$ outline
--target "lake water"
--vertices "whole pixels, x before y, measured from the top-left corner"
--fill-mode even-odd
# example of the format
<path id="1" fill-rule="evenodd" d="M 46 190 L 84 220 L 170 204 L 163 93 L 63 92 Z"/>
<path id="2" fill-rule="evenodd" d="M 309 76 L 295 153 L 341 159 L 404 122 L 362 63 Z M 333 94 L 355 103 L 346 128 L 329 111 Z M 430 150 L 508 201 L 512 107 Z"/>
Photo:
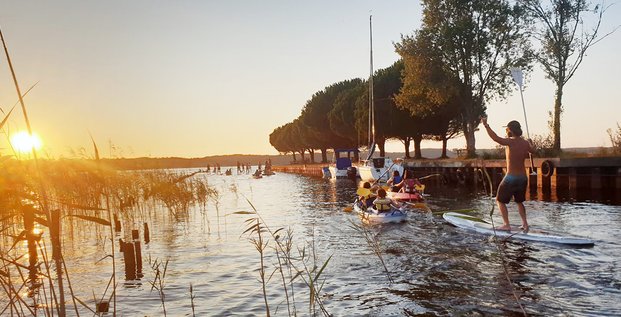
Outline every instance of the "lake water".
<path id="1" fill-rule="evenodd" d="M 590 202 L 561 202 L 529 201 L 525 202 L 531 227 L 550 228 L 595 239 L 596 245 L 586 249 L 549 244 L 517 241 L 495 243 L 490 237 L 462 230 L 447 224 L 440 216 L 427 213 L 410 213 L 407 223 L 364 226 L 370 236 L 378 238 L 381 257 L 389 273 L 356 226 L 362 224 L 356 214 L 344 211 L 351 203 L 357 184 L 349 179 L 337 182 L 291 174 L 279 173 L 273 176 L 255 179 L 248 175 L 227 176 L 199 174 L 193 177 L 205 177 L 220 193 L 218 204 L 211 200 L 205 210 L 196 206 L 186 215 L 171 216 L 163 207 L 153 206 L 134 227 L 142 228 L 142 220 L 150 224 L 151 242 L 142 246 L 144 276 L 141 280 L 124 281 L 123 260 L 118 260 L 118 313 L 123 316 L 163 316 L 164 308 L 158 292 L 151 283 L 163 288 L 165 309 L 169 316 L 192 316 L 192 295 L 196 316 L 266 315 L 266 307 L 260 280 L 260 255 L 250 239 L 254 236 L 244 232 L 252 215 L 232 213 L 239 211 L 252 211 L 251 202 L 270 229 L 290 228 L 293 236 L 292 255 L 297 256 L 304 251 L 305 259 L 297 268 L 321 266 L 329 259 L 317 282 L 323 284 L 319 295 L 326 312 L 335 316 L 410 316 L 419 314 L 444 316 L 455 315 L 521 315 L 520 303 L 529 315 L 621 316 L 621 240 L 621 207 Z M 109 245 L 105 238 L 108 231 L 90 228 L 67 228 L 73 238 L 64 240 L 65 258 L 75 293 L 88 304 L 94 306 L 93 294 L 102 294 L 110 275 L 110 259 L 101 260 Z M 266 290 L 270 314 L 285 317 L 295 310 L 299 316 L 322 315 L 319 307 L 310 305 L 308 287 L 299 276 L 292 284 L 286 283 L 290 296 L 288 306 L 281 275 L 277 271 L 267 283 Z M 493 199 L 461 188 L 427 187 L 429 205 L 433 211 L 476 208 L 475 215 L 486 217 L 493 204 Z M 274 255 L 272 238 L 265 253 L 266 275 L 272 275 L 278 260 Z M 160 273 L 167 261 L 166 276 L 157 280 L 154 265 L 160 262 Z M 515 205 L 509 205 L 510 217 L 514 223 L 520 223 Z M 496 211 L 494 221 L 501 221 Z"/>

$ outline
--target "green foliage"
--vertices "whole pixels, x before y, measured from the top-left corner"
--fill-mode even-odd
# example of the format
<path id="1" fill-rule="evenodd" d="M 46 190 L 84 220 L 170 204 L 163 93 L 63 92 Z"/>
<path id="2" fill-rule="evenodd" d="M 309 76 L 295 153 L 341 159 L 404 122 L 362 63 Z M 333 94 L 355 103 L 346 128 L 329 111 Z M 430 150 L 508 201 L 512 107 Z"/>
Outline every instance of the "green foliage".
<path id="1" fill-rule="evenodd" d="M 539 41 L 538 49 L 535 53 L 536 60 L 540 63 L 547 77 L 556 84 L 553 124 L 554 148 L 559 153 L 561 149 L 560 120 L 563 109 L 562 99 L 564 86 L 574 75 L 586 55 L 587 50 L 612 32 L 607 34 L 600 38 L 598 32 L 606 6 L 598 4 L 592 6 L 587 0 L 552 0 L 548 1 L 536 0 L 526 0 L 521 3 L 534 22 L 532 29 L 533 38 Z M 591 28 L 585 21 L 591 21 Z"/>
<path id="2" fill-rule="evenodd" d="M 528 44 L 524 31 L 524 13 L 518 5 L 513 6 L 507 1 L 485 0 L 424 0 L 423 5 L 423 25 L 414 37 L 406 37 L 402 39 L 401 52 L 411 56 L 408 49 L 413 47 L 421 55 L 413 58 L 422 60 L 413 66 L 414 74 L 405 73 L 405 77 L 417 75 L 426 79 L 416 81 L 421 84 L 411 95 L 419 97 L 413 103 L 419 106 L 434 106 L 427 109 L 437 108 L 441 105 L 451 104 L 451 100 L 457 99 L 458 111 L 461 128 L 466 137 L 468 156 L 475 155 L 474 134 L 480 118 L 485 112 L 485 102 L 493 98 L 503 99 L 514 87 L 508 70 L 512 67 L 528 68 L 529 57 Z"/>
<path id="3" fill-rule="evenodd" d="M 550 135 L 545 136 L 541 135 L 533 135 L 531 140 L 533 146 L 535 150 L 534 157 L 554 157 L 558 156 L 559 152 L 554 149 L 554 138 Z"/>

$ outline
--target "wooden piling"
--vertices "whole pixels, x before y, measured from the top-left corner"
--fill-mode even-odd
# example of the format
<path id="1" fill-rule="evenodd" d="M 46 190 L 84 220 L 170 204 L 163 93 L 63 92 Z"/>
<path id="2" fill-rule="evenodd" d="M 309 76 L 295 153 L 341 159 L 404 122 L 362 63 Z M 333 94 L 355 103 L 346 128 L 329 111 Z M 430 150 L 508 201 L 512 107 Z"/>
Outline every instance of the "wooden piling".
<path id="1" fill-rule="evenodd" d="M 107 313 L 109 310 L 109 302 L 106 300 L 102 300 L 96 304 L 96 313 Z"/>
<path id="2" fill-rule="evenodd" d="M 126 280 L 136 280 L 136 263 L 135 252 L 133 243 L 129 242 L 130 243 L 124 243 L 124 254 L 125 272 L 125 276 Z"/>
<path id="3" fill-rule="evenodd" d="M 115 232 L 121 232 L 121 223 L 116 214 L 113 215 L 115 230 Z"/>
<path id="4" fill-rule="evenodd" d="M 134 241 L 139 240 L 139 230 L 135 229 L 134 228 L 131 232 L 132 237 L 132 241 L 133 239 Z"/>
<path id="5" fill-rule="evenodd" d="M 144 228 L 144 238 L 145 244 L 148 244 L 150 241 L 150 233 L 148 224 L 146 222 L 143 224 Z"/>
<path id="6" fill-rule="evenodd" d="M 134 243 L 135 258 L 136 266 L 136 274 L 137 278 L 141 278 L 143 277 L 142 268 L 142 259 L 141 248 L 141 244 L 139 240 L 135 240 Z"/>

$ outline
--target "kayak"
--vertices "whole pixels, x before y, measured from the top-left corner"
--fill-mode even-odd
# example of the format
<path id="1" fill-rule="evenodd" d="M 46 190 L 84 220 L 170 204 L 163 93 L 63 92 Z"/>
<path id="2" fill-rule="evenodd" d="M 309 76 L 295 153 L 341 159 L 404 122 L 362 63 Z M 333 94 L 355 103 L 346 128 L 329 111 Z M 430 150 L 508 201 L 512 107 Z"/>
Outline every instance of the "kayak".
<path id="1" fill-rule="evenodd" d="M 421 194 L 419 193 L 414 193 L 394 192 L 388 192 L 386 196 L 394 200 L 400 201 L 417 202 L 421 202 L 424 200 Z"/>
<path id="2" fill-rule="evenodd" d="M 386 212 L 378 212 L 374 207 L 365 208 L 359 204 L 357 200 L 354 203 L 353 209 L 358 213 L 364 222 L 371 223 L 396 223 L 401 222 L 406 220 L 407 216 L 407 211 L 399 209 L 392 207 L 390 211 Z"/>
<path id="3" fill-rule="evenodd" d="M 530 227 L 527 233 L 522 232 L 518 226 L 511 226 L 511 231 L 494 230 L 491 223 L 480 218 L 455 212 L 443 213 L 443 218 L 448 222 L 457 227 L 481 233 L 514 239 L 570 245 L 593 246 L 595 242 L 589 238 L 574 236 L 559 232 L 549 230 L 537 229 Z"/>

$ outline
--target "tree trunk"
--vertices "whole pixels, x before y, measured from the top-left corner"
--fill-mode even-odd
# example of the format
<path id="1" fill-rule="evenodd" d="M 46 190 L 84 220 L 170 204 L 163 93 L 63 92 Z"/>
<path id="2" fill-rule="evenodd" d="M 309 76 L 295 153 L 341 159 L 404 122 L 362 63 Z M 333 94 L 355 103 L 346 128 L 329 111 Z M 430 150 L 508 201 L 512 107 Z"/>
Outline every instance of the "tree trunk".
<path id="1" fill-rule="evenodd" d="M 466 139 L 466 146 L 467 158 L 472 158 L 476 157 L 475 137 L 474 133 L 475 127 L 475 125 L 471 123 L 467 123 L 465 128 L 464 131 L 464 135 Z"/>
<path id="2" fill-rule="evenodd" d="M 442 140 L 442 153 L 440 158 L 444 159 L 447 158 L 448 158 L 447 153 L 447 142 L 448 140 L 445 135 Z"/>
<path id="3" fill-rule="evenodd" d="M 554 110 L 553 129 L 554 140 L 553 149 L 555 152 L 560 153 L 561 149 L 561 138 L 560 125 L 561 127 L 560 118 L 563 110 L 562 105 L 563 85 L 557 85 L 557 90 L 556 90 Z"/>
<path id="4" fill-rule="evenodd" d="M 377 145 L 380 151 L 379 156 L 381 157 L 385 157 L 385 138 L 379 138 L 377 141 Z"/>
<path id="5" fill-rule="evenodd" d="M 321 155 L 322 159 L 321 163 L 325 163 L 329 162 L 327 160 L 327 149 L 323 148 L 321 150 Z"/>
<path id="6" fill-rule="evenodd" d="M 308 149 L 311 163 L 315 163 L 315 161 L 314 150 L 310 149 L 309 150 Z"/>
<path id="7" fill-rule="evenodd" d="M 414 158 L 417 159 L 421 159 L 422 157 L 421 143 L 422 139 L 422 135 L 416 135 L 413 137 L 414 145 Z"/>
<path id="8" fill-rule="evenodd" d="M 296 162 L 297 162 L 296 154 L 295 151 L 292 151 L 293 161 Z"/>
<path id="9" fill-rule="evenodd" d="M 406 137 L 404 141 L 405 153 L 405 158 L 411 158 L 410 153 L 410 138 L 408 137 Z"/>

